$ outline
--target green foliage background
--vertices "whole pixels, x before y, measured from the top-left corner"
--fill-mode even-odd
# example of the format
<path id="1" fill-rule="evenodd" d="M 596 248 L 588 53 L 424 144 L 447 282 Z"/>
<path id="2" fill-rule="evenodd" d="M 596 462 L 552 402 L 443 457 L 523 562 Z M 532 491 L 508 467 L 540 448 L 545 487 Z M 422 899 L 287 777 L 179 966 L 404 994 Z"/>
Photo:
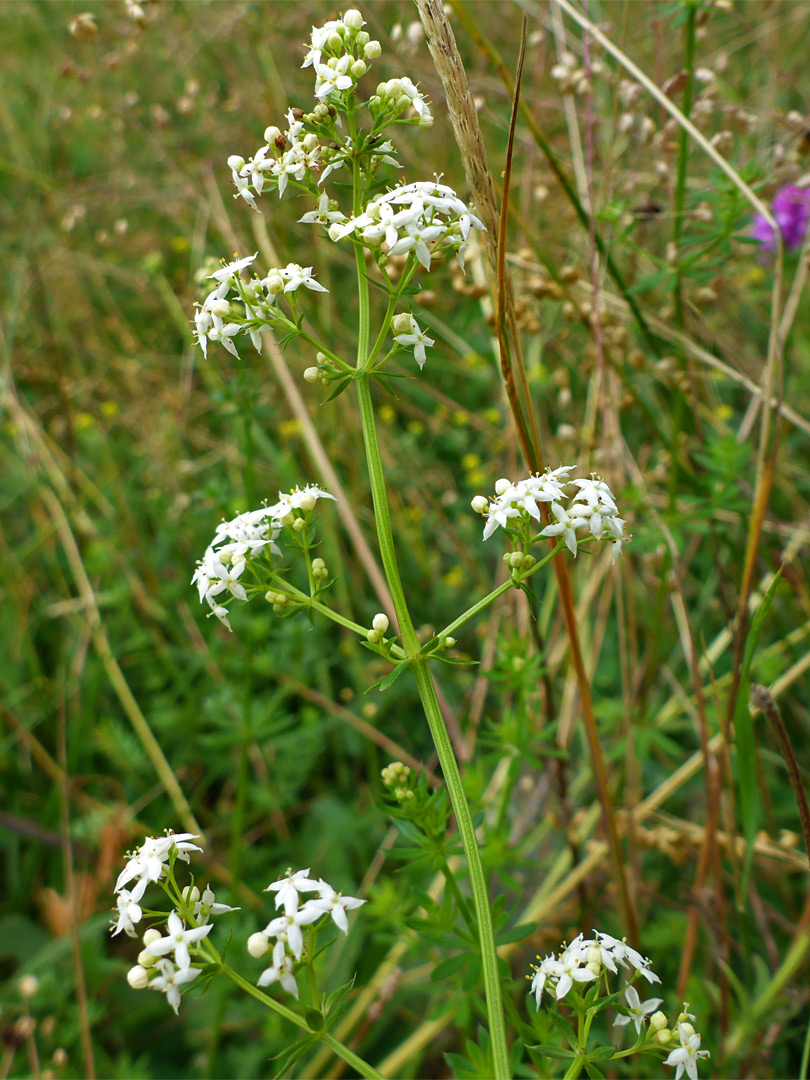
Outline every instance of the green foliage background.
<path id="1" fill-rule="evenodd" d="M 310 298 L 312 324 L 347 355 L 353 346 L 351 253 L 298 224 L 300 202 L 265 197 L 263 218 L 232 202 L 226 156 L 251 153 L 290 104 L 310 105 L 312 75 L 297 66 L 310 27 L 337 13 L 325 3 L 157 2 L 138 26 L 121 3 L 10 2 L 0 8 L 6 90 L 0 98 L 0 232 L 2 288 L 2 467 L 0 727 L 0 964 L 4 1065 L 10 1075 L 85 1076 L 76 986 L 85 983 L 96 1068 L 101 1077 L 265 1076 L 292 1033 L 226 985 L 187 995 L 177 1020 L 160 997 L 129 990 L 130 942 L 107 935 L 112 888 L 123 851 L 146 833 L 185 828 L 136 724 L 148 724 L 206 838 L 206 869 L 221 897 L 237 904 L 230 961 L 257 975 L 242 942 L 271 916 L 263 888 L 292 864 L 371 897 L 332 956 L 327 985 L 373 986 L 372 1009 L 355 1030 L 363 1057 L 380 1064 L 416 1033 L 392 1076 L 463 1075 L 483 1017 L 476 957 L 452 924 L 418 911 L 440 862 L 399 860 L 378 774 L 392 755 L 355 724 L 359 718 L 433 768 L 430 738 L 409 680 L 364 695 L 388 668 L 330 625 L 278 619 L 257 605 L 233 612 L 234 635 L 206 619 L 188 582 L 217 522 L 299 483 L 322 481 L 312 441 L 265 357 L 194 349 L 189 324 L 204 258 L 270 249 L 316 269 L 329 294 Z M 690 145 L 678 273 L 668 259 L 679 135 L 644 95 L 632 108 L 664 134 L 657 144 L 623 133 L 616 63 L 599 53 L 608 75 L 593 75 L 595 221 L 654 335 L 651 342 L 625 313 L 614 282 L 602 275 L 607 404 L 589 319 L 589 241 L 526 124 L 518 121 L 510 250 L 529 378 L 550 461 L 611 470 L 634 539 L 614 572 L 596 555 L 573 566 L 582 630 L 644 944 L 672 1004 L 691 910 L 697 913 L 698 942 L 686 987 L 716 1075 L 797 1076 L 806 1033 L 807 861 L 782 754 L 763 717 L 755 721 L 758 839 L 749 891 L 742 891 L 739 791 L 723 777 L 720 832 L 724 909 L 711 882 L 693 886 L 708 813 L 704 771 L 676 772 L 700 750 L 700 708 L 711 736 L 722 730 L 734 657 L 731 639 L 752 507 L 759 414 L 751 409 L 766 353 L 773 265 L 746 237 L 752 211 L 703 153 Z M 459 637 L 458 654 L 483 663 L 438 671 L 451 728 L 477 750 L 464 769 L 472 805 L 485 815 L 485 856 L 505 926 L 524 925 L 530 900 L 536 913 L 508 954 L 512 995 L 523 1018 L 528 962 L 584 929 L 620 930 L 607 860 L 571 877 L 599 840 L 598 813 L 553 577 L 544 577 L 531 612 L 517 597 Z M 469 498 L 522 471 L 503 393 L 479 265 L 465 281 L 443 263 L 417 298 L 436 345 L 422 374 L 402 358 L 396 396 L 378 399 L 403 580 L 426 636 L 492 587 L 501 568 L 499 540 L 483 544 Z M 695 65 L 715 72 L 712 91 L 699 81 L 703 129 L 763 199 L 808 170 L 806 114 L 807 3 L 749 3 L 699 9 Z M 808 765 L 810 323 L 803 293 L 785 347 L 784 401 L 773 487 L 754 568 L 757 589 L 790 554 L 753 658 L 752 680 L 773 687 L 804 778 Z M 565 97 L 550 73 L 564 32 L 579 55 L 582 37 L 547 4 L 465 3 L 453 17 L 498 183 L 503 166 L 511 98 L 467 22 L 514 68 L 523 10 L 530 20 L 524 96 L 564 172 L 578 182 L 587 121 L 584 96 Z M 377 77 L 407 73 L 429 92 L 437 125 L 428 133 L 406 128 L 401 141 L 407 181 L 437 172 L 464 194 L 464 177 L 426 45 L 406 32 L 417 16 L 410 4 L 385 0 L 363 10 L 384 50 Z M 685 4 L 590 3 L 589 12 L 660 86 L 683 69 Z M 359 424 L 350 394 L 327 404 L 299 376 L 314 359 L 293 345 L 284 358 L 360 523 L 375 551 Z M 367 625 L 379 607 L 363 560 L 330 509 L 319 511 L 323 557 L 337 577 L 333 596 L 345 614 Z M 634 826 L 628 812 L 675 777 L 666 801 Z M 36 1020 L 37 1063 L 15 1024 L 29 1007 Z M 700 704 L 683 645 L 691 638 L 703 663 Z M 95 16 L 96 35 L 71 35 L 70 22 L 83 11 Z M 23 973 L 41 980 L 28 1005 L 18 995 Z M 686 307 L 682 335 L 672 310 L 679 287 Z M 547 1062 L 521 1066 L 525 1075 L 554 1075 Z M 71 933 L 70 887 L 79 921 Z M 787 256 L 788 284 L 800 262 Z"/>

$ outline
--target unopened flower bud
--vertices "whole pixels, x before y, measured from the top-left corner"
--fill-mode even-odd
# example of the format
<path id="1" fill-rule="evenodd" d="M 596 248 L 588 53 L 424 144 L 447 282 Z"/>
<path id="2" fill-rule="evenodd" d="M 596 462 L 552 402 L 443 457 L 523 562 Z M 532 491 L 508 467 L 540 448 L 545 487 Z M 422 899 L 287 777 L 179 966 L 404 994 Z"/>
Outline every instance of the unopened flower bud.
<path id="1" fill-rule="evenodd" d="M 146 969 L 153 967 L 157 962 L 158 956 L 150 952 L 148 948 L 141 950 L 137 957 L 138 965 Z"/>
<path id="2" fill-rule="evenodd" d="M 200 898 L 200 891 L 196 885 L 185 886 L 182 892 L 182 899 L 188 903 L 196 903 Z"/>
<path id="3" fill-rule="evenodd" d="M 367 72 L 367 66 L 362 59 L 357 59 L 350 67 L 349 72 L 352 78 L 356 80 L 360 79 Z"/>
<path id="4" fill-rule="evenodd" d="M 667 1017 L 660 1009 L 659 1011 L 654 1012 L 649 1021 L 651 1030 L 657 1032 L 667 1027 Z"/>
<path id="5" fill-rule="evenodd" d="M 131 988 L 137 990 L 145 989 L 148 985 L 149 981 L 149 973 L 143 966 L 137 965 L 129 970 L 127 974 L 127 981 Z"/>
<path id="6" fill-rule="evenodd" d="M 379 613 L 374 616 L 372 623 L 373 628 L 383 634 L 386 632 L 389 626 L 389 619 L 385 613 Z"/>
<path id="7" fill-rule="evenodd" d="M 238 172 L 245 164 L 245 159 L 239 155 L 232 155 L 227 158 L 227 163 L 230 168 Z"/>
<path id="8" fill-rule="evenodd" d="M 340 223 L 334 222 L 336 223 L 331 224 L 328 230 L 328 234 L 330 239 L 334 242 L 339 239 L 342 227 Z"/>
<path id="9" fill-rule="evenodd" d="M 255 958 L 260 958 L 266 954 L 269 950 L 269 938 L 263 932 L 258 932 L 253 934 L 248 938 L 247 949 L 250 955 Z"/>
<path id="10" fill-rule="evenodd" d="M 369 40 L 364 48 L 364 57 L 368 60 L 372 60 L 378 58 L 381 54 L 382 49 L 379 41 L 375 40 Z"/>
<path id="11" fill-rule="evenodd" d="M 268 292 L 272 295 L 277 295 L 282 293 L 284 289 L 284 281 L 281 275 L 278 271 L 274 271 L 267 275 L 265 282 Z"/>
<path id="12" fill-rule="evenodd" d="M 310 132 L 304 136 L 302 143 L 303 149 L 308 152 L 310 152 L 316 148 L 319 144 L 318 136 L 314 133 Z"/>
<path id="13" fill-rule="evenodd" d="M 345 26 L 353 30 L 360 30 L 365 22 L 360 11 L 356 9 L 350 9 L 343 14 L 342 21 Z"/>
<path id="14" fill-rule="evenodd" d="M 667 1028 L 665 1027 L 658 1030 L 655 1034 L 655 1039 L 660 1043 L 665 1045 L 672 1041 L 672 1032 Z"/>
<path id="15" fill-rule="evenodd" d="M 382 636 L 380 632 L 374 629 L 369 629 L 366 634 L 366 639 L 371 643 L 379 643 Z"/>
<path id="16" fill-rule="evenodd" d="M 488 506 L 488 499 L 482 495 L 477 495 L 472 499 L 471 504 L 472 509 L 477 513 L 484 513 Z"/>
<path id="17" fill-rule="evenodd" d="M 264 138 L 267 143 L 272 144 L 276 142 L 276 140 L 282 136 L 281 130 L 276 125 L 269 125 L 264 132 Z"/>
<path id="18" fill-rule="evenodd" d="M 506 492 L 512 484 L 507 478 L 501 478 L 496 481 L 494 488 L 496 495 L 500 496 Z"/>
<path id="19" fill-rule="evenodd" d="M 148 948 L 153 943 L 160 939 L 162 935 L 156 928 L 148 928 L 143 935 L 143 943 Z"/>
<path id="20" fill-rule="evenodd" d="M 412 316 L 407 313 L 402 313 L 393 317 L 392 324 L 392 329 L 395 334 L 407 334 L 411 332 L 412 326 Z"/>
<path id="21" fill-rule="evenodd" d="M 456 639 L 449 635 L 442 639 L 442 646 L 445 648 L 450 648 L 454 647 L 456 643 Z"/>
<path id="22" fill-rule="evenodd" d="M 689 1021 L 679 1023 L 679 1032 L 686 1036 L 695 1035 L 695 1028 Z"/>
<path id="23" fill-rule="evenodd" d="M 317 382 L 319 378 L 319 369 L 316 367 L 309 367 L 304 370 L 303 375 L 304 380 L 311 383 Z"/>
<path id="24" fill-rule="evenodd" d="M 333 51 L 340 51 L 343 47 L 343 39 L 337 32 L 333 32 L 327 40 L 326 47 Z"/>
<path id="25" fill-rule="evenodd" d="M 425 129 L 432 128 L 434 124 L 434 119 L 432 115 L 426 112 L 420 116 L 418 126 Z"/>
<path id="26" fill-rule="evenodd" d="M 299 506 L 306 511 L 311 511 L 315 506 L 317 499 L 312 493 L 304 493 L 301 497 Z"/>
<path id="27" fill-rule="evenodd" d="M 355 38 L 355 42 L 358 48 L 364 48 L 370 39 L 370 35 L 366 31 L 362 30 L 357 33 Z"/>
<path id="28" fill-rule="evenodd" d="M 206 304 L 211 314 L 224 319 L 230 312 L 231 306 L 228 300 L 224 298 L 215 298 Z"/>
<path id="29" fill-rule="evenodd" d="M 523 569 L 528 570 L 535 566 L 536 562 L 536 558 L 530 554 L 524 554 L 523 563 Z"/>
<path id="30" fill-rule="evenodd" d="M 302 518 L 298 518 L 293 521 L 292 526 L 293 530 L 299 532 L 304 531 L 306 527 L 306 521 Z"/>

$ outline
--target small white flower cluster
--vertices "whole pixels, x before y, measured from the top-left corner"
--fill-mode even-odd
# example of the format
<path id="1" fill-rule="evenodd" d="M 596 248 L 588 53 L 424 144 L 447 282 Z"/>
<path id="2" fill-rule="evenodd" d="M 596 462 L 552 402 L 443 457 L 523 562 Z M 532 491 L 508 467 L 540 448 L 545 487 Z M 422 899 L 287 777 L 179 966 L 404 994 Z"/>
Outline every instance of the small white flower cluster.
<path id="1" fill-rule="evenodd" d="M 472 501 L 472 509 L 486 516 L 483 538 L 488 539 L 498 527 L 508 529 L 532 519 L 539 522 L 541 518 L 540 503 L 548 504 L 552 522 L 541 530 L 539 535 L 553 537 L 562 535 L 570 551 L 576 557 L 578 544 L 577 532 L 582 531 L 596 539 L 609 539 L 613 541 L 613 558 L 614 564 L 622 549 L 624 519 L 620 518 L 614 498 L 607 484 L 602 480 L 594 477 L 573 479 L 568 478 L 576 466 L 564 466 L 555 470 L 528 477 L 514 483 L 505 478 L 497 481 L 495 487 L 495 497 L 489 500 L 483 496 L 476 496 Z M 567 507 L 563 505 L 566 485 L 573 485 L 578 489 Z"/>
<path id="2" fill-rule="evenodd" d="M 247 943 L 248 952 L 255 958 L 261 958 L 272 950 L 272 964 L 260 974 L 257 985 L 264 987 L 277 982 L 297 999 L 299 994 L 294 974 L 294 963 L 301 960 L 304 944 L 302 927 L 311 925 L 327 914 L 344 933 L 348 933 L 347 911 L 354 910 L 366 902 L 335 891 L 332 886 L 322 879 L 310 879 L 309 868 L 293 872 L 290 868 L 284 877 L 271 884 L 266 891 L 275 892 L 275 908 L 283 908 L 283 914 L 271 920 L 263 931 L 252 934 Z M 300 904 L 300 893 L 317 892 L 317 896 Z"/>
<path id="3" fill-rule="evenodd" d="M 535 994 L 536 1002 L 539 1007 L 543 990 L 554 994 L 558 1001 L 566 997 L 575 982 L 584 983 L 596 980 L 604 968 L 613 973 L 618 973 L 617 964 L 624 968 L 630 965 L 651 983 L 660 981 L 659 977 L 651 970 L 650 961 L 624 942 L 602 932 L 594 931 L 594 938 L 586 941 L 581 933 L 558 955 L 553 953 L 542 959 L 539 966 L 532 965 L 535 973 L 531 980 L 531 991 Z"/>
<path id="4" fill-rule="evenodd" d="M 262 194 L 266 183 L 274 180 L 280 198 L 284 193 L 290 179 L 302 184 L 308 172 L 318 178 L 318 184 L 323 183 L 333 170 L 344 163 L 343 156 L 334 157 L 324 168 L 324 150 L 317 135 L 313 132 L 303 133 L 304 122 L 300 114 L 290 108 L 286 114 L 288 125 L 286 132 L 273 125 L 268 126 L 264 133 L 265 142 L 247 162 L 241 155 L 230 155 L 227 160 L 236 190 L 236 198 L 242 198 L 253 210 L 259 210 L 254 196 Z"/>
<path id="5" fill-rule="evenodd" d="M 114 892 L 118 895 L 119 919 L 113 931 L 114 936 L 124 930 L 130 938 L 136 936 L 133 924 L 139 922 L 142 915 L 139 904 L 149 884 L 160 881 L 165 875 L 168 863 L 172 857 L 189 862 L 189 852 L 203 850 L 198 845 L 191 843 L 197 836 L 190 833 L 169 833 L 162 837 L 148 837 L 141 846 L 129 858 L 117 880 Z M 135 884 L 131 890 L 124 888 L 133 880 Z"/>
<path id="6" fill-rule="evenodd" d="M 208 602 L 212 612 L 228 629 L 232 630 L 228 617 L 228 610 L 217 598 L 226 592 L 242 601 L 248 601 L 248 595 L 240 579 L 251 558 L 268 547 L 276 554 L 280 552 L 274 541 L 283 526 L 296 528 L 296 521 L 306 522 L 302 515 L 313 510 L 318 499 L 324 498 L 334 500 L 334 496 L 315 485 L 307 485 L 287 493 L 279 492 L 279 499 L 275 504 L 243 513 L 229 521 L 224 521 L 217 527 L 215 536 L 198 565 L 191 580 L 191 584 L 196 584 L 201 602 Z"/>
<path id="7" fill-rule="evenodd" d="M 414 252 L 419 262 L 426 270 L 430 270 L 432 255 L 444 248 L 455 251 L 460 267 L 464 268 L 464 255 L 468 245 L 471 229 L 484 230 L 484 226 L 450 187 L 435 180 L 399 185 L 368 203 L 363 213 L 342 223 L 336 222 L 329 227 L 329 236 L 334 242 L 353 235 L 365 246 L 375 248 L 385 243 L 389 255 L 396 255 Z"/>
<path id="8" fill-rule="evenodd" d="M 303 286 L 311 291 L 328 292 L 313 276 L 313 268 L 289 262 L 285 268 L 272 268 L 263 279 L 256 276 L 248 282 L 243 281 L 241 274 L 257 257 L 257 253 L 227 264 L 209 276 L 219 284 L 197 308 L 195 315 L 195 336 L 205 355 L 209 341 L 219 342 L 235 356 L 239 356 L 232 339 L 240 333 L 247 333 L 257 351 L 262 352 L 261 326 L 249 325 L 257 322 L 267 324 L 280 317 L 280 313 L 274 306 L 279 296 L 294 293 Z"/>
<path id="9" fill-rule="evenodd" d="M 575 984 L 590 985 L 608 973 L 618 976 L 620 969 L 631 969 L 632 979 L 639 975 L 651 983 L 660 983 L 660 978 L 651 970 L 651 962 L 625 942 L 594 929 L 594 938 L 586 940 L 582 933 L 558 954 L 553 953 L 542 959 L 539 965 L 532 965 L 531 989 L 539 1009 L 544 990 L 558 1001 L 564 1000 Z M 646 1046 L 673 1047 L 663 1064 L 677 1066 L 674 1080 L 679 1080 L 685 1070 L 690 1080 L 697 1080 L 697 1064 L 700 1059 L 710 1056 L 708 1051 L 700 1050 L 701 1037 L 690 1022 L 695 1019 L 685 1003 L 671 1030 L 666 1016 L 659 1008 L 663 998 L 651 998 L 642 1002 L 634 985 L 628 984 L 624 990 L 627 1013 L 618 1016 L 614 1022 L 617 1027 L 633 1023 L 639 1039 L 646 1023 L 644 1042 Z"/>
<path id="10" fill-rule="evenodd" d="M 309 47 L 302 64 L 304 68 L 312 66 L 316 75 L 315 96 L 322 100 L 352 88 L 368 69 L 367 61 L 372 61 L 382 55 L 379 41 L 371 39 L 369 34 L 362 29 L 366 23 L 358 9 L 348 9 L 339 20 L 328 20 L 322 27 L 313 27 Z"/>
<path id="11" fill-rule="evenodd" d="M 154 928 L 147 929 L 143 936 L 144 947 L 138 955 L 138 963 L 127 973 L 127 981 L 133 989 L 150 989 L 165 993 L 173 1010 L 178 1013 L 181 995 L 180 986 L 191 981 L 199 975 L 201 969 L 192 966 L 190 947 L 195 946 L 211 932 L 210 916 L 239 910 L 217 902 L 213 891 L 207 886 L 201 895 L 197 886 L 183 890 L 183 898 L 190 906 L 195 925 L 187 927 L 181 913 L 175 909 L 169 914 L 165 934 Z M 128 860 L 116 883 L 115 891 L 118 895 L 118 919 L 112 930 L 114 936 L 124 931 L 130 937 L 136 938 L 135 924 L 141 921 L 143 914 L 140 903 L 148 885 L 165 879 L 168 865 L 174 860 L 189 861 L 189 852 L 203 849 L 191 842 L 199 838 L 192 833 L 168 834 L 163 837 L 149 837 Z M 131 890 L 124 887 L 132 881 L 136 883 Z"/>

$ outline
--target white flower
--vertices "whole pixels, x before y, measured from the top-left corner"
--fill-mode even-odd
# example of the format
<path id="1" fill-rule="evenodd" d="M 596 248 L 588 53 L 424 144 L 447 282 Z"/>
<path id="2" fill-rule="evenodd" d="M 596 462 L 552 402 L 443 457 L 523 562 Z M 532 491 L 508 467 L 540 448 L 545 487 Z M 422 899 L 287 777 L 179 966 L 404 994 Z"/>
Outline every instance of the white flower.
<path id="1" fill-rule="evenodd" d="M 245 257 L 242 259 L 238 259 L 233 262 L 227 264 L 207 277 L 217 280 L 221 285 L 225 284 L 229 284 L 248 266 L 257 258 L 258 251 L 252 256 Z"/>
<path id="2" fill-rule="evenodd" d="M 180 986 L 195 979 L 200 973 L 199 969 L 193 968 L 178 969 L 168 958 L 157 961 L 156 969 L 161 973 L 149 982 L 149 989 L 155 990 L 166 993 L 168 1002 L 177 1015 L 181 998 Z"/>
<path id="3" fill-rule="evenodd" d="M 476 216 L 472 214 L 451 188 L 436 181 L 425 181 L 398 186 L 371 201 L 361 214 L 330 230 L 330 237 L 336 241 L 352 234 L 368 246 L 374 246 L 384 240 L 391 254 L 400 254 L 413 250 L 422 266 L 430 270 L 432 253 L 445 246 L 455 250 L 463 269 L 463 253 L 466 248 L 471 227 L 482 231 L 484 226 Z"/>
<path id="4" fill-rule="evenodd" d="M 543 962 L 547 975 L 558 980 L 555 993 L 557 1000 L 562 1000 L 570 990 L 574 982 L 589 982 L 598 977 L 586 966 L 580 948 L 570 947 L 561 955 L 559 960 L 552 959 Z"/>
<path id="5" fill-rule="evenodd" d="M 695 1032 L 691 1024 L 685 1023 L 679 1023 L 678 1029 L 681 1045 L 672 1051 L 664 1062 L 665 1065 L 676 1065 L 675 1080 L 679 1080 L 685 1070 L 690 1080 L 698 1080 L 697 1065 L 699 1059 L 710 1056 L 708 1051 L 700 1050 L 701 1036 Z"/>
<path id="6" fill-rule="evenodd" d="M 278 964 L 275 963 L 261 974 L 258 980 L 258 985 L 262 987 L 268 986 L 278 981 L 284 989 L 298 999 L 299 995 L 298 987 L 293 974 L 293 964 L 290 957 L 284 956 Z"/>
<path id="7" fill-rule="evenodd" d="M 267 937 L 275 937 L 288 945 L 296 960 L 300 960 L 303 948 L 303 935 L 301 927 L 312 924 L 321 917 L 325 909 L 316 905 L 317 901 L 308 901 L 300 909 L 289 912 L 270 921 L 263 932 Z M 299 896 L 296 891 L 296 903 Z"/>
<path id="8" fill-rule="evenodd" d="M 315 96 L 320 99 L 327 98 L 333 93 L 349 89 L 354 85 L 353 79 L 348 73 L 350 58 L 346 53 L 338 59 L 332 58 L 325 65 L 317 60 L 314 64 L 316 75 Z"/>
<path id="9" fill-rule="evenodd" d="M 186 928 L 177 912 L 173 911 L 168 917 L 168 935 L 149 944 L 148 951 L 155 956 L 166 956 L 169 952 L 173 953 L 176 964 L 183 971 L 187 970 L 191 963 L 189 944 L 194 944 L 206 937 L 213 927 L 209 924 L 197 927 Z"/>
<path id="10" fill-rule="evenodd" d="M 296 488 L 288 493 L 279 492 L 279 501 L 268 509 L 275 522 L 285 523 L 294 510 L 298 509 L 307 512 L 313 509 L 318 499 L 324 498 L 336 501 L 334 496 L 315 485 L 307 485 L 303 488 Z"/>
<path id="11" fill-rule="evenodd" d="M 295 263 L 289 263 L 280 273 L 285 282 L 283 293 L 294 292 L 302 285 L 313 291 L 329 292 L 312 277 L 312 267 L 304 268 Z"/>
<path id="12" fill-rule="evenodd" d="M 324 191 L 319 198 L 317 210 L 311 211 L 305 214 L 299 219 L 299 223 L 319 223 L 328 226 L 334 223 L 341 223 L 346 220 L 345 215 L 338 210 L 330 210 L 330 199 L 328 193 Z"/>
<path id="13" fill-rule="evenodd" d="M 625 990 L 625 996 L 630 1015 L 618 1015 L 613 1023 L 618 1026 L 623 1026 L 633 1021 L 637 1034 L 640 1034 L 642 1022 L 650 1014 L 655 1012 L 664 999 L 657 998 L 649 999 L 642 1003 L 636 990 L 632 985 L 628 985 Z"/>
<path id="14" fill-rule="evenodd" d="M 329 913 L 333 921 L 344 933 L 348 933 L 348 923 L 346 911 L 355 909 L 367 902 L 361 899 L 345 896 L 341 893 L 337 892 L 325 880 L 319 879 L 319 898 L 307 902 L 307 906 L 318 908 L 320 913 Z"/>
<path id="15" fill-rule="evenodd" d="M 624 966 L 628 963 L 651 983 L 660 982 L 660 978 L 651 970 L 651 961 L 625 942 L 600 931 L 594 931 L 598 936 L 599 944 L 608 948 L 615 958 Z"/>
<path id="16" fill-rule="evenodd" d="M 241 910 L 239 907 L 234 907 L 216 902 L 215 893 L 207 885 L 200 899 L 195 902 L 193 909 L 194 918 L 203 924 L 208 922 L 209 917 Z"/>
<path id="17" fill-rule="evenodd" d="M 189 852 L 203 850 L 199 846 L 188 842 L 198 838 L 194 833 L 169 834 L 163 837 L 148 837 L 135 854 L 129 860 L 117 879 L 115 892 L 119 893 L 132 879 L 137 881 L 135 888 L 131 890 L 131 901 L 138 904 L 150 882 L 157 882 L 164 873 L 166 863 L 173 852 L 184 861 L 189 861 Z"/>
<path id="18" fill-rule="evenodd" d="M 308 878 L 309 868 L 294 872 L 289 867 L 286 876 L 270 884 L 265 891 L 271 891 L 276 893 L 275 904 L 277 908 L 283 906 L 286 915 L 293 915 L 298 909 L 299 893 L 318 891 L 320 882 Z"/>
<path id="19" fill-rule="evenodd" d="M 413 347 L 414 357 L 421 369 L 425 365 L 426 355 L 425 349 L 434 345 L 434 339 L 430 338 L 418 325 L 415 319 L 411 316 L 409 332 L 395 335 L 394 339 L 398 344 Z"/>
<path id="20" fill-rule="evenodd" d="M 118 919 L 112 931 L 114 937 L 123 931 L 130 937 L 136 937 L 135 925 L 142 919 L 142 910 L 139 904 L 134 901 L 129 890 L 121 889 L 117 897 Z"/>
<path id="21" fill-rule="evenodd" d="M 535 967 L 535 972 L 530 985 L 530 991 L 535 994 L 536 1004 L 539 1009 L 543 990 L 548 976 L 547 964 L 555 958 L 552 953 L 543 959 L 538 967 Z"/>

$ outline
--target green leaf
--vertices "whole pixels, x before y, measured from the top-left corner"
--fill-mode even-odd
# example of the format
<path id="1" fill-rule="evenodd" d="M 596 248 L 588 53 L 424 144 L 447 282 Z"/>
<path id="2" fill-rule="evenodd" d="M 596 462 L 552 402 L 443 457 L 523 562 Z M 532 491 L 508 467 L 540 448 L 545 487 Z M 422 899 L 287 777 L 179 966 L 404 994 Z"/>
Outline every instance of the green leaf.
<path id="1" fill-rule="evenodd" d="M 610 1045 L 599 1046 L 588 1052 L 588 1060 L 592 1062 L 597 1062 L 606 1061 L 612 1059 L 616 1051 L 614 1046 Z"/>
<path id="2" fill-rule="evenodd" d="M 531 934 L 536 928 L 536 923 L 529 924 L 520 924 L 508 930 L 498 933 L 496 936 L 497 943 L 500 945 L 512 943 L 523 940 Z"/>
<path id="3" fill-rule="evenodd" d="M 571 1024 L 554 1009 L 550 1009 L 548 1014 L 554 1024 L 569 1044 L 570 1046 L 574 1047 L 578 1044 L 577 1036 Z"/>
<path id="4" fill-rule="evenodd" d="M 436 965 L 431 974 L 430 978 L 431 982 L 438 982 L 454 974 L 463 968 L 469 960 L 468 956 L 464 954 L 460 954 L 449 958 Z"/>
<path id="5" fill-rule="evenodd" d="M 310 1028 L 314 1031 L 319 1031 L 323 1029 L 324 1025 L 324 1015 L 317 1009 L 308 1006 L 305 1011 L 305 1019 Z"/>
<path id="6" fill-rule="evenodd" d="M 561 1060 L 566 1059 L 568 1060 L 573 1059 L 576 1055 L 574 1051 L 547 1045 L 539 1044 L 533 1045 L 525 1044 L 529 1050 L 533 1050 L 548 1057 Z"/>
<path id="7" fill-rule="evenodd" d="M 781 577 L 781 567 L 759 605 L 752 621 L 745 644 L 740 683 L 734 713 L 741 827 L 746 843 L 746 850 L 741 883 L 742 894 L 747 896 L 747 886 L 753 859 L 753 847 L 760 821 L 760 806 L 756 766 L 756 746 L 753 721 L 749 707 L 750 689 L 750 669 L 756 647 L 769 609 Z"/>

